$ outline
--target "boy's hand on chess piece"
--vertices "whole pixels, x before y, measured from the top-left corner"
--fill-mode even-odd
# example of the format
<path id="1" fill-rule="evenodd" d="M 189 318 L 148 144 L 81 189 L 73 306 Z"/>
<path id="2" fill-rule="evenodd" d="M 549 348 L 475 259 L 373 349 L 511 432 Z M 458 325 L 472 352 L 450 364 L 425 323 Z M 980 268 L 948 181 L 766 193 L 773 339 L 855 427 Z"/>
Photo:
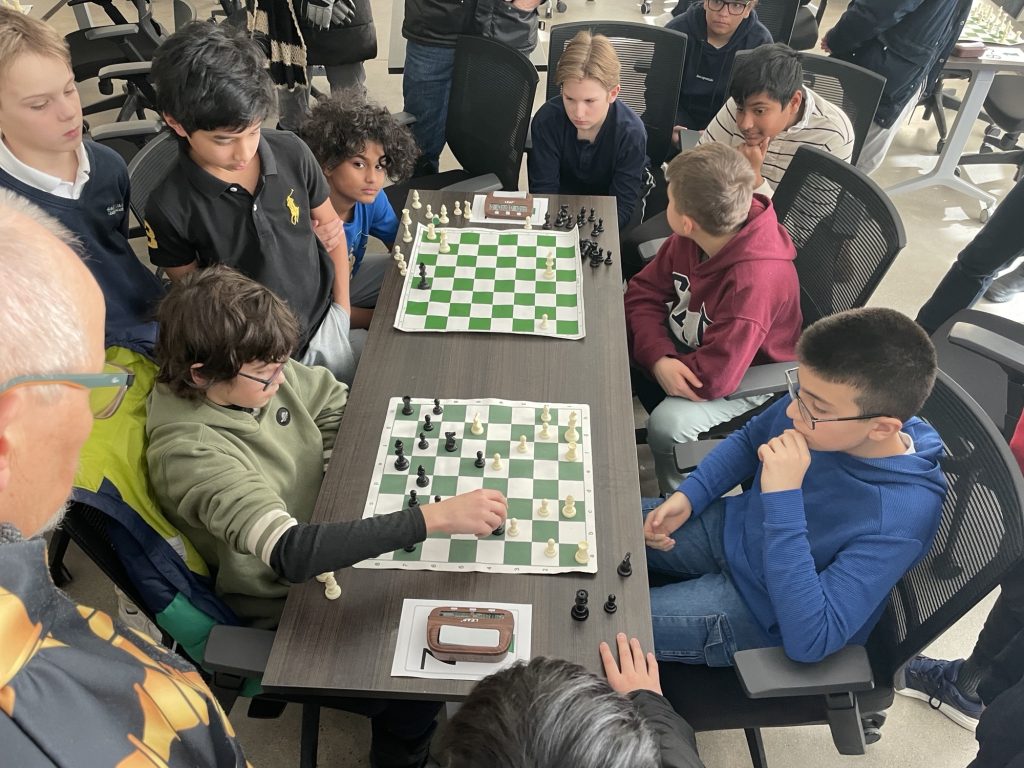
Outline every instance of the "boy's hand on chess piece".
<path id="1" fill-rule="evenodd" d="M 763 466 L 761 476 L 761 490 L 765 493 L 779 492 L 799 489 L 811 460 L 810 454 L 805 438 L 796 429 L 789 429 L 759 447 L 758 456 Z"/>
<path id="2" fill-rule="evenodd" d="M 652 651 L 645 654 L 637 638 L 628 639 L 624 633 L 617 633 L 616 640 L 619 662 L 617 663 L 607 642 L 600 642 L 599 650 L 603 665 L 609 684 L 616 692 L 624 694 L 639 690 L 649 690 L 659 694 L 662 693 L 657 662 Z"/>
<path id="3" fill-rule="evenodd" d="M 694 401 L 704 401 L 694 390 L 703 387 L 702 381 L 683 363 L 674 357 L 665 356 L 656 361 L 652 369 L 652 373 L 664 392 L 670 396 L 681 397 Z"/>
<path id="4" fill-rule="evenodd" d="M 313 218 L 314 232 L 321 241 L 328 252 L 333 251 L 335 247 L 344 243 L 344 230 L 343 223 L 340 218 L 336 217 L 329 221 L 323 222 Z"/>
<path id="5" fill-rule="evenodd" d="M 664 502 L 649 513 L 646 518 L 643 526 L 646 546 L 662 551 L 668 551 L 674 548 L 676 541 L 670 536 L 689 519 L 692 513 L 691 502 L 685 494 L 677 491 L 667 498 Z"/>
<path id="6" fill-rule="evenodd" d="M 504 524 L 507 514 L 507 500 L 501 492 L 493 489 L 478 489 L 434 504 L 426 504 L 421 507 L 428 535 L 434 533 L 489 535 Z"/>

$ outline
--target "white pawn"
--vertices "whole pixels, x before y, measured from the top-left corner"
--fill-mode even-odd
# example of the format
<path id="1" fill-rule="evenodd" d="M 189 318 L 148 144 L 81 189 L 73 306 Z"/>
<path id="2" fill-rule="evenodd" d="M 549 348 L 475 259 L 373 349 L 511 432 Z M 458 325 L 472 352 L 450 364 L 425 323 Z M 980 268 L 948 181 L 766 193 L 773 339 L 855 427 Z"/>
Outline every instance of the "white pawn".
<path id="1" fill-rule="evenodd" d="M 407 270 L 406 266 L 402 265 L 399 270 L 400 271 L 400 275 L 403 277 L 407 276 Z"/>
<path id="2" fill-rule="evenodd" d="M 550 438 L 549 425 L 545 421 L 542 426 L 540 433 L 540 437 L 545 440 Z"/>
<path id="3" fill-rule="evenodd" d="M 499 471 L 503 468 L 501 461 L 500 453 L 496 452 L 493 457 L 492 465 L 492 469 Z"/>
<path id="4" fill-rule="evenodd" d="M 462 211 L 460 206 L 460 202 L 457 200 L 454 205 L 453 215 L 458 217 L 462 215 Z"/>
<path id="5" fill-rule="evenodd" d="M 433 241 L 437 239 L 437 236 L 434 224 L 432 219 L 428 224 L 427 233 L 427 238 L 429 241 Z"/>
<path id="6" fill-rule="evenodd" d="M 528 450 L 527 443 L 527 439 L 525 435 L 520 435 L 519 442 L 517 447 L 517 451 L 522 454 L 526 454 Z"/>
<path id="7" fill-rule="evenodd" d="M 474 416 L 473 421 L 471 427 L 471 433 L 475 435 L 482 435 L 484 432 L 484 428 L 481 422 L 479 411 Z"/>
<path id="8" fill-rule="evenodd" d="M 448 240 L 447 230 L 440 230 L 440 236 L 439 253 L 448 253 L 452 250 L 449 245 Z"/>
<path id="9" fill-rule="evenodd" d="M 471 204 L 469 200 L 465 200 L 463 203 L 463 214 L 466 219 L 471 219 Z"/>
<path id="10" fill-rule="evenodd" d="M 566 518 L 572 519 L 576 515 L 575 502 L 574 496 L 570 495 L 567 495 L 562 510 L 562 515 Z"/>
<path id="11" fill-rule="evenodd" d="M 542 422 L 546 424 L 550 422 L 551 420 L 549 405 L 545 404 L 542 409 L 542 413 L 540 418 Z"/>
<path id="12" fill-rule="evenodd" d="M 554 266 L 554 258 L 550 250 L 548 250 L 545 262 L 545 270 L 542 276 L 546 279 L 552 279 L 555 277 Z"/>
<path id="13" fill-rule="evenodd" d="M 440 210 L 439 221 L 441 224 L 445 224 L 449 223 L 449 218 L 447 214 L 447 210 L 446 205 L 442 204 Z"/>
<path id="14" fill-rule="evenodd" d="M 568 449 L 565 456 L 565 459 L 570 462 L 573 462 L 577 460 L 577 443 L 574 441 L 570 441 L 568 444 Z"/>
<path id="15" fill-rule="evenodd" d="M 333 578 L 325 585 L 325 597 L 329 600 L 337 600 L 341 595 L 341 588 Z"/>
<path id="16" fill-rule="evenodd" d="M 531 216 L 528 215 L 524 220 L 523 229 L 526 230 L 532 230 L 532 225 Z"/>
<path id="17" fill-rule="evenodd" d="M 545 313 L 541 315 L 539 326 L 541 330 L 548 330 L 548 315 Z"/>
<path id="18" fill-rule="evenodd" d="M 512 518 L 508 520 L 508 524 L 506 530 L 507 536 L 515 538 L 518 537 L 519 533 L 518 522 L 516 518 Z"/>
<path id="19" fill-rule="evenodd" d="M 555 539 L 550 538 L 547 540 L 547 544 L 544 550 L 544 555 L 549 558 L 554 558 L 558 555 Z"/>
<path id="20" fill-rule="evenodd" d="M 418 190 L 412 190 L 412 208 L 417 209 L 421 209 L 422 205 L 420 201 L 420 196 Z"/>
<path id="21" fill-rule="evenodd" d="M 577 416 L 575 411 L 570 413 L 568 424 L 568 428 L 565 434 L 565 439 L 571 443 L 577 442 L 579 438 L 579 434 L 576 428 L 577 422 Z"/>
<path id="22" fill-rule="evenodd" d="M 402 260 L 403 260 L 403 256 L 401 252 L 400 247 L 396 244 L 393 249 L 393 257 L 396 262 Z"/>
<path id="23" fill-rule="evenodd" d="M 548 499 L 542 499 L 539 509 L 537 511 L 538 516 L 544 518 L 548 517 L 550 512 L 549 513 Z"/>
<path id="24" fill-rule="evenodd" d="M 585 540 L 578 543 L 578 548 L 575 554 L 575 559 L 577 563 L 584 565 L 589 564 L 589 544 Z"/>
<path id="25" fill-rule="evenodd" d="M 407 243 L 412 242 L 413 238 L 411 232 L 410 227 L 407 222 L 404 226 L 404 232 L 402 240 Z"/>
<path id="26" fill-rule="evenodd" d="M 412 222 L 409 208 L 404 208 L 402 211 L 401 223 L 405 225 L 410 225 Z"/>
<path id="27" fill-rule="evenodd" d="M 432 221 L 434 217 L 431 205 L 427 203 L 426 208 L 426 212 L 425 216 L 428 221 Z"/>

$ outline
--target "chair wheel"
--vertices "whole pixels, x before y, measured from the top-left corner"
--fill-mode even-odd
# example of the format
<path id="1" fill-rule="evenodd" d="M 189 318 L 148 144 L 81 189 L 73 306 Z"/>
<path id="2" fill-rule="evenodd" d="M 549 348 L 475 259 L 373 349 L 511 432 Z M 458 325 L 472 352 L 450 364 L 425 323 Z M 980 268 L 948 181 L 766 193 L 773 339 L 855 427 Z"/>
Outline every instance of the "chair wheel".
<path id="1" fill-rule="evenodd" d="M 645 15 L 651 13 L 652 9 L 652 4 L 649 2 L 642 2 L 640 6 L 640 12 Z"/>
<path id="2" fill-rule="evenodd" d="M 945 141 L 944 139 L 938 139 L 936 146 L 936 154 L 941 154 L 944 147 Z"/>
<path id="3" fill-rule="evenodd" d="M 567 11 L 567 6 L 564 0 L 558 0 L 556 8 L 559 13 L 563 13 Z"/>
<path id="4" fill-rule="evenodd" d="M 956 167 L 954 170 L 954 175 L 959 178 L 962 174 L 961 169 L 960 167 Z"/>
<path id="5" fill-rule="evenodd" d="M 979 221 L 984 224 L 989 220 L 990 216 L 990 212 L 989 208 L 985 207 L 986 208 L 982 208 L 979 214 Z"/>
<path id="6" fill-rule="evenodd" d="M 991 145 L 987 143 L 983 143 L 980 148 L 980 154 L 986 154 L 993 153 L 994 149 Z"/>
<path id="7" fill-rule="evenodd" d="M 863 732 L 865 743 L 869 745 L 876 743 L 881 739 L 881 733 L 879 729 L 875 728 L 865 728 Z"/>
<path id="8" fill-rule="evenodd" d="M 886 722 L 887 716 L 885 712 L 878 712 L 862 717 L 862 725 L 866 728 L 871 728 L 880 729 L 884 724 Z"/>

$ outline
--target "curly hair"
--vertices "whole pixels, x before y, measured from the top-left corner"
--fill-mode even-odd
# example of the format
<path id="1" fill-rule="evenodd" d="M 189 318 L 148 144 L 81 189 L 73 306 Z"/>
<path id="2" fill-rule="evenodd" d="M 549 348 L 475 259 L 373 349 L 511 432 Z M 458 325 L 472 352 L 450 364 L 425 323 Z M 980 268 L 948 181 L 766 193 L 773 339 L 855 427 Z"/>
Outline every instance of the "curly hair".
<path id="1" fill-rule="evenodd" d="M 326 172 L 330 172 L 343 161 L 361 153 L 368 141 L 378 142 L 383 148 L 385 155 L 383 163 L 391 182 L 402 182 L 410 177 L 420 151 L 408 129 L 398 124 L 387 108 L 342 94 L 319 102 L 301 126 L 298 132 Z"/>

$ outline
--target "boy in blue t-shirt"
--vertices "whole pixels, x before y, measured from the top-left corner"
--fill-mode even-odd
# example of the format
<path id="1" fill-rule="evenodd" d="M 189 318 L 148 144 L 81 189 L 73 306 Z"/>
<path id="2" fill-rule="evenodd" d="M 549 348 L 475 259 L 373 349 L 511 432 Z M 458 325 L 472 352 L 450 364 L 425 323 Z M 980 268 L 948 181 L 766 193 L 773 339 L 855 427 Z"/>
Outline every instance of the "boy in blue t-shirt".
<path id="1" fill-rule="evenodd" d="M 300 129 L 299 134 L 309 147 L 322 168 L 330 189 L 330 201 L 344 225 L 352 274 L 350 286 L 353 327 L 368 327 L 387 265 L 391 262 L 388 254 L 365 255 L 368 238 L 372 236 L 380 240 L 390 249 L 394 244 L 399 222 L 383 190 L 386 181 L 399 182 L 410 178 L 419 151 L 411 133 L 397 122 L 386 108 L 365 102 L 331 99 L 319 102 Z"/>

